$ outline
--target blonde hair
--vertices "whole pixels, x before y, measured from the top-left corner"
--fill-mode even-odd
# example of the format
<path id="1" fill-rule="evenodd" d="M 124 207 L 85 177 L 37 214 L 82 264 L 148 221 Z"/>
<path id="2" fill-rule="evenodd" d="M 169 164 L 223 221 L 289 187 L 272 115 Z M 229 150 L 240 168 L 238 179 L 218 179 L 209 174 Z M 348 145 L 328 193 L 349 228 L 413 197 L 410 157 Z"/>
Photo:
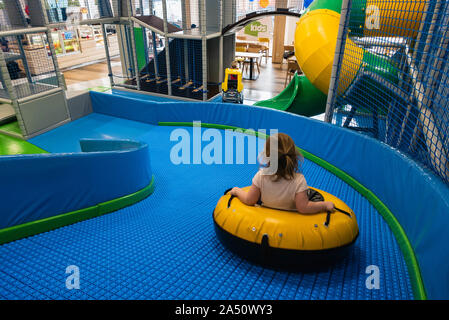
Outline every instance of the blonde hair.
<path id="1" fill-rule="evenodd" d="M 238 62 L 236 61 L 232 61 L 231 66 L 232 69 L 238 69 L 239 67 L 238 66 Z"/>
<path id="2" fill-rule="evenodd" d="M 264 151 L 266 156 L 269 157 L 270 155 L 270 144 L 274 143 L 278 144 L 277 150 L 278 154 L 278 166 L 277 171 L 275 175 L 275 180 L 280 180 L 278 179 L 283 178 L 287 180 L 291 180 L 295 178 L 295 173 L 300 171 L 300 166 L 303 160 L 303 156 L 297 149 L 292 138 L 288 135 L 283 133 L 279 133 L 269 137 L 266 141 Z"/>

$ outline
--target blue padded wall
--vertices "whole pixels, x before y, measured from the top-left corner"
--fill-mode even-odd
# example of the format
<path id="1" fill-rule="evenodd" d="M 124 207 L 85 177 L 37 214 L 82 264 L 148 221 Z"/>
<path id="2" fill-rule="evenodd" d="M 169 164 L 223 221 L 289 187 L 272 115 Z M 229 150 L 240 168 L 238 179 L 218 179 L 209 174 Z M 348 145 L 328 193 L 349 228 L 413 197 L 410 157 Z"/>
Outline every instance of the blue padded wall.
<path id="1" fill-rule="evenodd" d="M 152 177 L 148 148 L 147 144 L 126 140 L 80 140 L 82 153 L 72 153 L 44 154 L 4 156 L 0 157 L 0 175 L 5 183 L 0 184 L 0 193 L 2 197 L 0 220 L 0 229 L 9 227 L 89 207 L 130 194 L 137 192 L 150 184 Z"/>

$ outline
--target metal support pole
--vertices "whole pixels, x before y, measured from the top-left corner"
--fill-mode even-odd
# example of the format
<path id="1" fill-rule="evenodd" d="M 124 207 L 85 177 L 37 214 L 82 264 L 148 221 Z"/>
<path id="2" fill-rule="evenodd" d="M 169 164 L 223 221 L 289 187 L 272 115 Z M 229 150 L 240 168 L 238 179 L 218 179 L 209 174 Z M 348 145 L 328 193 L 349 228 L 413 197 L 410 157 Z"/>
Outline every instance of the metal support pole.
<path id="1" fill-rule="evenodd" d="M 27 133 L 22 116 L 19 109 L 17 93 L 12 83 L 3 52 L 4 51 L 0 50 L 0 72 L 2 75 L 3 80 L 3 84 L 8 93 L 10 99 L 12 103 L 12 106 L 15 112 L 18 123 L 22 133 L 26 137 Z"/>
<path id="2" fill-rule="evenodd" d="M 136 15 L 136 11 L 134 7 L 134 0 L 129 0 L 127 5 L 128 7 L 128 16 L 126 17 L 131 17 Z"/>
<path id="3" fill-rule="evenodd" d="M 139 91 L 141 90 L 140 85 L 140 71 L 139 69 L 137 55 L 135 41 L 134 22 L 131 20 L 129 20 L 130 32 L 131 47 L 133 63 L 134 67 L 133 68 L 134 78 L 135 76 L 137 90 Z"/>
<path id="4" fill-rule="evenodd" d="M 418 56 L 419 48 L 422 42 L 422 36 L 429 31 L 423 32 L 426 27 L 426 22 L 429 12 L 430 4 L 428 1 L 425 6 L 420 25 L 419 31 L 416 40 L 413 52 L 413 56 L 411 57 L 408 51 L 407 44 L 404 49 L 404 54 L 406 57 L 406 65 L 410 65 L 410 70 L 415 70 L 414 63 Z M 412 95 L 409 100 L 409 102 L 407 105 L 407 110 L 405 116 L 402 120 L 401 129 L 399 136 L 397 140 L 396 147 L 399 147 L 402 141 L 402 139 L 407 122 L 408 124 L 410 114 L 413 106 L 413 101 L 414 95 Z M 414 131 L 410 143 L 409 148 L 411 149 L 415 147 L 417 139 L 418 139 L 420 123 L 416 118 Z M 413 88 L 414 85 L 411 80 L 408 84 L 408 88 Z M 408 71 L 411 72 L 411 76 L 413 79 L 413 71 Z"/>
<path id="5" fill-rule="evenodd" d="M 47 29 L 46 34 L 47 40 L 51 54 L 52 59 L 55 73 L 56 76 L 58 81 L 58 87 L 59 87 L 66 91 L 67 89 L 64 76 L 63 75 L 60 71 L 54 46 L 50 33 L 50 29 Z M 70 111 L 68 108 L 67 104 L 65 104 L 68 120 L 71 121 Z M 64 96 L 65 98 L 65 93 Z"/>
<path id="6" fill-rule="evenodd" d="M 58 86 L 64 88 L 62 89 L 67 90 L 67 87 L 63 75 L 60 71 L 54 46 L 51 36 L 50 31 L 50 29 L 46 29 L 46 33 L 47 41 L 49 45 L 49 50 L 50 50 L 54 68 L 55 69 L 55 73 L 58 81 Z"/>
<path id="7" fill-rule="evenodd" d="M 190 79 L 189 78 L 189 73 L 188 52 L 188 41 L 187 39 L 183 39 L 184 57 L 185 80 L 186 84 Z M 187 30 L 191 27 L 187 25 L 187 7 L 188 5 L 190 11 L 190 0 L 186 1 L 182 1 L 182 26 L 183 30 Z"/>
<path id="8" fill-rule="evenodd" d="M 28 60 L 25 54 L 22 41 L 21 36 L 17 35 L 16 38 L 21 56 L 22 56 L 22 60 L 26 75 L 29 82 L 29 83 L 33 83 L 33 81 L 29 67 L 28 62 Z"/>
<path id="9" fill-rule="evenodd" d="M 207 101 L 207 88 L 208 90 L 207 83 L 208 83 L 207 78 L 207 62 L 208 64 L 207 55 L 207 48 L 206 27 L 207 29 L 206 22 L 207 22 L 206 17 L 206 0 L 200 0 L 200 30 L 202 38 L 202 81 L 203 97 L 203 101 Z"/>
<path id="10" fill-rule="evenodd" d="M 87 13 L 88 19 L 91 19 L 91 15 L 88 4 L 88 0 L 84 0 L 84 7 L 87 8 Z"/>
<path id="11" fill-rule="evenodd" d="M 147 35 L 147 29 L 141 26 L 142 30 L 143 40 L 144 45 L 144 49 L 146 69 L 147 75 L 146 74 L 147 82 L 150 78 L 149 61 L 149 45 Z"/>
<path id="12" fill-rule="evenodd" d="M 437 2 L 431 13 L 429 10 L 429 3 L 426 3 L 425 10 L 421 23 L 418 35 L 413 54 L 413 57 L 406 45 L 405 52 L 407 59 L 407 63 L 409 66 L 409 70 L 411 77 L 411 87 L 414 93 L 410 98 L 410 102 L 407 106 L 407 110 L 401 125 L 401 130 L 396 145 L 397 148 L 402 143 L 402 139 L 413 107 L 413 98 L 415 97 L 416 87 L 416 83 L 421 83 L 424 75 L 424 68 L 426 65 L 429 54 L 430 47 L 434 34 L 435 25 L 438 17 L 438 13 L 441 2 Z M 423 52 L 419 64 L 419 69 L 415 64 L 415 63 L 421 42 L 421 38 L 424 33 L 425 22 L 429 14 L 432 14 L 431 19 L 431 23 L 428 30 L 426 31 L 427 35 L 423 42 L 424 44 Z M 413 147 L 418 136 L 417 133 L 418 132 L 415 128 L 410 144 Z M 417 118 L 415 125 L 416 127 L 421 126 Z"/>
<path id="13" fill-rule="evenodd" d="M 223 79 L 223 39 L 223 35 L 220 35 L 219 42 L 219 81 L 222 81 Z M 219 1 L 219 6 L 220 10 L 219 19 L 219 30 L 222 30 L 223 28 L 223 23 L 224 5 L 224 1 L 220 0 Z"/>
<path id="14" fill-rule="evenodd" d="M 157 47 L 156 36 L 154 31 L 151 31 L 152 35 L 153 49 L 153 57 L 155 77 L 156 80 L 159 80 L 158 63 L 157 56 L 158 52 L 157 51 Z"/>
<path id="15" fill-rule="evenodd" d="M 117 1 L 112 1 L 112 4 L 113 16 L 116 17 L 116 18 L 121 16 L 121 0 L 115 0 Z"/>
<path id="16" fill-rule="evenodd" d="M 148 0 L 149 6 L 149 14 L 152 15 L 153 15 L 153 2 L 152 0 Z"/>
<path id="17" fill-rule="evenodd" d="M 163 12 L 163 23 L 164 31 L 165 43 L 166 59 L 166 63 L 167 81 L 168 95 L 171 97 L 172 93 L 171 72 L 169 47 L 170 43 L 168 36 L 167 14 L 167 9 L 166 0 L 162 0 Z"/>
<path id="18" fill-rule="evenodd" d="M 40 0 L 43 14 L 44 20 L 45 25 L 48 25 L 50 23 L 49 18 L 47 14 L 47 10 L 45 9 L 46 7 L 46 1 L 48 0 Z"/>
<path id="19" fill-rule="evenodd" d="M 444 57 L 447 51 L 447 28 L 445 28 L 433 59 L 433 64 L 425 63 L 431 67 L 425 73 L 429 75 L 424 79 L 427 87 L 423 95 L 421 89 L 425 89 L 421 82 L 417 83 L 418 87 L 416 92 L 420 114 L 420 119 L 423 124 L 423 132 L 425 136 L 425 140 L 430 152 L 429 153 L 433 165 L 438 172 L 449 181 L 449 165 L 447 157 L 447 148 L 440 132 L 432 110 L 432 106 L 434 102 L 435 91 L 441 78 L 441 61 L 444 61 Z M 447 17 L 447 8 L 445 8 L 446 3 L 439 1 L 438 0 L 436 12 L 443 17 Z M 437 36 L 435 31 L 431 32 Z M 429 52 L 425 50 L 426 55 Z"/>
<path id="20" fill-rule="evenodd" d="M 108 75 L 110 82 L 111 87 L 115 86 L 114 85 L 114 81 L 112 71 L 111 61 L 109 49 L 109 42 L 107 38 L 107 34 L 106 29 L 104 24 L 101 24 L 101 27 L 103 35 L 105 51 L 107 61 L 108 71 Z"/>
<path id="21" fill-rule="evenodd" d="M 334 59 L 327 100 L 325 117 L 325 121 L 331 123 L 333 115 L 333 110 L 337 96 L 338 82 L 344 55 L 345 45 L 347 36 L 349 21 L 350 14 L 352 5 L 352 0 L 343 0 L 342 5 L 340 23 L 337 40 Z"/>
<path id="22" fill-rule="evenodd" d="M 159 79 L 158 65 L 157 56 L 157 49 L 156 36 L 154 32 L 150 30 L 152 37 L 153 57 L 153 61 L 154 73 L 156 81 L 160 80 Z M 153 15 L 153 1 L 151 0 L 149 0 L 149 10 L 150 15 Z"/>
<path id="23" fill-rule="evenodd" d="M 140 12 L 139 16 L 140 15 L 141 16 L 145 15 L 143 13 L 143 0 L 139 0 Z"/>
<path id="24" fill-rule="evenodd" d="M 43 32 L 47 31 L 47 27 L 31 27 L 33 28 L 17 29 L 4 31 L 0 31 L 0 37 L 7 36 L 11 36 L 29 34 Z"/>

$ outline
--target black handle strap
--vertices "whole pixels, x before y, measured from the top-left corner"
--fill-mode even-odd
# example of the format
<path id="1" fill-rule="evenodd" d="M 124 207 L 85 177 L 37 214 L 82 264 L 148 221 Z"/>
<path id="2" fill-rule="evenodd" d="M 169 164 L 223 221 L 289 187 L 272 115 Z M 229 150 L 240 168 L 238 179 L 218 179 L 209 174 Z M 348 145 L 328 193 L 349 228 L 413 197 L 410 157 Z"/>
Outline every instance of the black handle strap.
<path id="1" fill-rule="evenodd" d="M 328 227 L 330 223 L 331 213 L 332 212 L 328 211 L 326 216 L 326 220 L 324 224 L 325 227 Z"/>
<path id="2" fill-rule="evenodd" d="M 231 195 L 230 199 L 229 197 L 227 208 L 230 208 L 232 200 L 236 197 L 233 195 Z"/>
<path id="3" fill-rule="evenodd" d="M 348 216 L 348 217 L 352 217 L 350 213 L 341 209 L 340 209 L 336 207 L 334 207 L 335 210 L 340 212 Z"/>
<path id="4" fill-rule="evenodd" d="M 324 224 L 327 228 L 329 226 L 330 222 L 330 220 L 332 212 L 328 211 L 326 216 L 326 220 Z M 343 210 L 336 207 L 334 207 L 335 210 L 340 212 L 346 215 L 351 218 L 352 218 L 351 214 L 348 212 Z"/>
<path id="5" fill-rule="evenodd" d="M 229 198 L 227 208 L 230 208 L 232 200 L 236 197 L 233 195 L 231 195 L 230 200 Z M 230 190 L 231 192 L 232 188 L 227 189 L 224 193 L 225 196 Z"/>

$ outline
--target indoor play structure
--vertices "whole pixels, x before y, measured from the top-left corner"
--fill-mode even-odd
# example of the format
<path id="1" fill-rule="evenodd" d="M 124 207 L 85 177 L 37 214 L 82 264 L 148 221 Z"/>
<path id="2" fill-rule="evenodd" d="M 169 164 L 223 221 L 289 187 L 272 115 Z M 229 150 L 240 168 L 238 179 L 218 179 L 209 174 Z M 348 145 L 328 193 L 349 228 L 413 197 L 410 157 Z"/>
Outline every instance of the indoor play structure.
<path id="1" fill-rule="evenodd" d="M 166 2 L 162 0 L 162 13 L 157 16 L 153 1 L 121 1 L 120 11 L 108 25 L 114 25 L 118 31 L 120 44 L 122 70 L 117 73 L 113 73 L 107 45 L 106 50 L 110 72 L 111 86 L 118 89 L 129 89 L 188 100 L 192 99 L 206 101 L 213 99 L 220 93 L 219 85 L 223 78 L 224 66 L 228 66 L 233 59 L 234 37 L 224 37 L 221 32 L 222 27 L 232 22 L 233 2 L 215 1 L 187 1 L 179 3 L 182 13 L 182 21 L 180 26 L 168 21 L 167 7 Z"/>
<path id="2" fill-rule="evenodd" d="M 297 29 L 295 35 L 295 54 L 299 65 L 305 74 L 300 76 L 296 75 L 288 86 L 278 95 L 271 99 L 257 102 L 255 105 L 273 108 L 307 116 L 314 116 L 325 112 L 328 92 L 334 58 L 334 52 L 337 41 L 338 26 L 340 21 L 341 2 L 320 0 L 312 3 L 302 15 L 297 24 Z M 390 87 L 386 87 L 375 79 L 387 79 L 394 84 L 399 82 L 399 73 L 393 66 L 391 58 L 371 53 L 348 38 L 342 60 L 349 61 L 347 55 L 356 58 L 350 63 L 359 65 L 343 66 L 340 76 L 342 81 L 337 95 L 348 95 L 347 91 L 363 85 L 368 86 L 380 91 L 387 90 L 394 94 Z M 416 36 L 416 32 L 413 28 L 421 18 L 421 9 L 426 5 L 422 1 L 416 11 L 408 13 L 409 23 L 404 25 L 403 18 L 396 17 L 391 12 L 389 18 L 399 24 L 407 30 L 401 32 L 400 36 Z M 353 1 L 354 6 L 366 8 L 375 7 L 385 11 L 393 11 L 397 3 L 386 4 L 385 1 L 362 1 Z M 351 27 L 351 33 L 355 34 L 359 28 L 367 23 L 362 19 L 352 24 L 358 24 Z M 409 7 L 415 5 L 415 1 L 408 2 L 404 1 L 404 7 Z M 367 32 L 364 36 L 368 37 L 373 35 L 373 32 Z M 395 28 L 390 22 L 388 28 Z M 385 30 L 379 29 L 379 34 Z M 400 10 L 396 14 L 403 14 Z M 369 19 L 368 14 L 364 17 Z"/>
<path id="3" fill-rule="evenodd" d="M 250 13 L 236 20 L 236 1 L 214 1 L 201 1 L 186 1 L 180 4 L 183 18 L 180 26 L 167 20 L 167 7 L 163 2 L 162 13 L 159 17 L 155 14 L 154 1 L 122 2 L 120 16 L 120 22 L 109 22 L 119 31 L 122 69 L 119 74 L 112 72 L 111 59 L 106 46 L 112 88 L 146 92 L 155 95 L 161 95 L 184 100 L 196 100 L 209 101 L 219 98 L 221 91 L 220 85 L 223 80 L 225 68 L 230 65 L 234 58 L 235 40 L 235 33 L 246 25 L 263 17 L 278 15 L 300 17 L 299 10 L 302 1 L 295 0 L 285 1 L 279 1 L 274 10 L 267 9 Z M 162 47 L 157 46 L 164 39 Z"/>
<path id="4" fill-rule="evenodd" d="M 168 21 L 166 1 L 91 1 L 87 9 L 96 8 L 99 18 L 84 20 L 79 23 L 100 24 L 104 32 L 114 25 L 121 45 L 119 61 L 109 58 L 109 73 L 114 89 L 111 93 L 87 92 L 68 98 L 48 30 L 61 22 L 50 22 L 44 1 L 29 1 L 30 21 L 22 14 L 23 0 L 2 7 L 0 64 L 1 110 L 7 114 L 0 124 L 0 168 L 2 204 L 0 211 L 0 299 L 449 299 L 447 258 L 449 237 L 448 110 L 448 51 L 449 5 L 446 1 L 352 0 L 316 0 L 303 12 L 299 2 L 276 1 L 275 12 L 301 13 L 295 36 L 295 54 L 305 76 L 295 76 L 284 95 L 270 102 L 272 108 L 203 101 L 211 98 L 211 85 L 223 79 L 224 69 L 232 60 L 234 34 L 223 34 L 224 27 L 245 19 L 234 15 L 238 1 L 190 1 L 198 16 L 187 10 L 183 21 Z M 313 229 L 322 234 L 344 221 L 353 225 L 341 245 L 346 249 L 343 259 L 311 273 L 268 267 L 235 254 L 218 239 L 212 214 L 216 206 L 227 206 L 230 198 L 222 192 L 231 186 L 246 186 L 259 167 L 258 163 L 228 164 L 219 161 L 209 164 L 197 160 L 217 136 L 233 133 L 233 140 L 217 146 L 222 156 L 232 151 L 232 159 L 237 158 L 239 145 L 248 146 L 251 137 L 262 143 L 265 137 L 257 131 L 276 129 L 291 136 L 305 158 L 302 169 L 308 184 L 343 201 L 337 206 L 357 218 L 338 212 L 321 216 Z M 176 165 L 171 159 L 174 145 L 184 139 L 202 146 L 188 155 L 188 162 Z M 66 267 L 78 266 L 81 276 L 80 290 L 66 289 Z M 295 109 L 316 113 L 315 103 L 326 110 L 324 123 L 288 111 Z M 379 268 L 379 289 L 365 286 L 372 266 Z M 166 89 L 163 97 L 145 94 L 142 87 Z M 41 46 L 30 48 L 27 40 L 32 36 L 43 40 Z M 187 101 L 171 100 L 184 85 Z M 137 48 L 146 42 L 148 55 L 139 56 Z M 263 247 L 263 235 L 254 239 L 253 246 Z M 252 220 L 247 227 L 259 229 L 260 220 Z M 240 204 L 233 198 L 230 208 Z M 179 59 L 185 62 L 177 72 Z M 110 46 L 105 35 L 106 53 Z"/>

